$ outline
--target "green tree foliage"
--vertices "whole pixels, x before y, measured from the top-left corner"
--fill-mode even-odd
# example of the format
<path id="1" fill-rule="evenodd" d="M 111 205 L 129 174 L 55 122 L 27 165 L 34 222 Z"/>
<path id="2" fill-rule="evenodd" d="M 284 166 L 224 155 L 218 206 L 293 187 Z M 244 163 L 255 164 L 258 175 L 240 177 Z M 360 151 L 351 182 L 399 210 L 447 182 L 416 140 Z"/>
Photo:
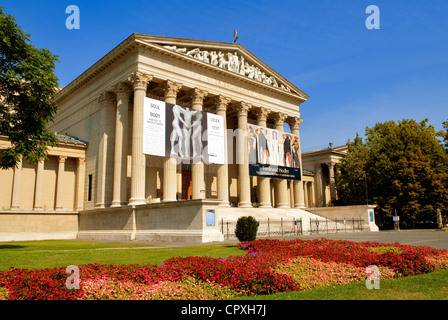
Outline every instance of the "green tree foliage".
<path id="1" fill-rule="evenodd" d="M 414 120 L 390 121 L 376 124 L 373 128 L 366 128 L 365 142 L 357 135 L 354 142 L 350 142 L 347 157 L 341 161 L 341 170 L 336 175 L 336 183 L 340 203 L 348 205 L 366 204 L 366 182 L 367 182 L 369 201 L 377 205 L 377 212 L 385 216 L 392 216 L 397 209 L 402 220 L 434 220 L 437 207 L 445 211 L 448 207 L 448 156 L 437 137 L 437 133 L 432 125 L 427 124 L 428 118 L 419 123 Z"/>
<path id="2" fill-rule="evenodd" d="M 442 122 L 443 128 L 446 130 L 444 131 L 440 131 L 436 134 L 440 137 L 441 137 L 444 142 L 444 146 L 446 151 L 448 152 L 448 118 L 447 121 Z"/>
<path id="3" fill-rule="evenodd" d="M 251 216 L 243 216 L 238 219 L 237 222 L 235 230 L 235 234 L 239 241 L 243 242 L 244 241 L 252 241 L 256 239 L 256 235 L 258 230 L 259 223 L 256 219 Z"/>
<path id="4" fill-rule="evenodd" d="M 57 144 L 57 139 L 55 135 L 46 129 L 47 123 L 52 120 L 54 113 L 59 109 L 52 100 L 58 87 L 58 80 L 54 73 L 55 64 L 58 58 L 46 49 L 37 49 L 30 43 L 29 35 L 24 33 L 16 23 L 12 16 L 3 12 L 3 8 L 0 8 L 0 135 L 8 136 L 12 146 L 6 150 L 2 150 L 3 155 L 0 159 L 0 168 L 4 169 L 15 166 L 21 156 L 31 163 L 36 163 L 46 156 L 47 147 Z"/>

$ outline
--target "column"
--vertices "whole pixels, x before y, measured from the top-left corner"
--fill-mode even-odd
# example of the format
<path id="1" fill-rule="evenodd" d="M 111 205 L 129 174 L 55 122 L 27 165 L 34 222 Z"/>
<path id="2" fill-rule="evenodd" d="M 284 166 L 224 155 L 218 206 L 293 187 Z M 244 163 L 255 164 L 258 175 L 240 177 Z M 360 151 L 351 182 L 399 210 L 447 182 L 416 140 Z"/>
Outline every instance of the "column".
<path id="1" fill-rule="evenodd" d="M 309 190 L 308 188 L 309 194 L 309 207 L 314 207 L 315 205 L 315 197 L 314 186 L 313 182 L 309 182 Z"/>
<path id="2" fill-rule="evenodd" d="M 310 207 L 309 190 L 309 182 L 307 181 L 302 181 L 304 194 L 304 198 L 305 208 L 308 207 Z"/>
<path id="3" fill-rule="evenodd" d="M 300 133 L 299 135 L 300 129 L 300 125 L 303 121 L 303 119 L 298 117 L 288 118 L 292 134 L 298 136 L 299 144 L 299 154 L 300 168 L 301 180 L 293 180 L 294 190 L 294 208 L 305 208 L 304 189 L 303 181 L 302 162 L 301 154 Z"/>
<path id="4" fill-rule="evenodd" d="M 239 200 L 238 207 L 252 207 L 251 203 L 250 190 L 250 178 L 249 174 L 248 153 L 247 128 L 247 116 L 251 105 L 245 102 L 240 102 L 237 107 L 238 127 L 237 141 L 236 152 L 236 159 L 238 167 L 238 186 Z"/>
<path id="5" fill-rule="evenodd" d="M 22 161 L 22 156 L 20 156 L 19 160 L 14 168 L 14 177 L 12 195 L 11 209 L 14 210 L 19 210 L 20 208 L 20 189 L 21 181 Z"/>
<path id="6" fill-rule="evenodd" d="M 98 163 L 98 171 L 96 193 L 96 200 L 95 207 L 102 208 L 106 207 L 106 202 L 111 202 L 111 187 L 112 177 L 114 132 L 115 115 L 114 108 L 115 100 L 113 96 L 110 92 L 103 92 L 98 99 L 100 110 L 100 118 L 99 122 L 100 134 L 100 140 L 97 159 Z M 109 197 L 108 201 L 105 197 Z"/>
<path id="7" fill-rule="evenodd" d="M 164 157 L 163 183 L 162 187 L 163 193 L 163 197 L 162 201 L 167 202 L 172 201 L 176 201 L 177 183 L 177 159 L 169 157 Z M 177 94 L 182 85 L 169 80 L 165 84 L 165 102 L 173 104 L 176 104 Z"/>
<path id="8" fill-rule="evenodd" d="M 330 193 L 331 201 L 337 200 L 336 199 L 336 193 L 335 182 L 334 171 L 335 163 L 330 161 L 326 163 L 329 169 L 329 175 Z"/>
<path id="9" fill-rule="evenodd" d="M 43 210 L 42 202 L 44 174 L 44 160 L 41 161 L 37 163 L 36 178 L 35 187 L 34 202 L 33 209 L 36 210 Z"/>
<path id="10" fill-rule="evenodd" d="M 116 114 L 115 121 L 114 162 L 113 185 L 113 195 L 111 207 L 119 207 L 126 204 L 127 182 L 127 167 L 128 123 L 128 113 L 130 89 L 126 83 L 119 83 L 113 88 L 116 96 Z"/>
<path id="11" fill-rule="evenodd" d="M 216 97 L 216 101 L 217 109 L 216 114 L 223 117 L 224 137 L 224 164 L 218 165 L 217 178 L 217 198 L 221 201 L 219 205 L 225 207 L 229 207 L 229 190 L 228 167 L 228 156 L 227 133 L 227 107 L 230 101 L 230 99 L 220 95 Z"/>
<path id="12" fill-rule="evenodd" d="M 288 204 L 288 200 L 287 181 L 286 179 L 275 179 L 274 181 L 275 185 L 276 205 L 277 208 L 289 208 Z M 284 122 L 287 116 L 286 115 L 281 113 L 277 113 L 275 116 L 275 126 L 276 130 L 280 131 L 284 131 Z M 280 155 L 281 157 L 284 155 Z"/>
<path id="13" fill-rule="evenodd" d="M 132 206 L 144 204 L 146 203 L 145 194 L 146 160 L 145 156 L 143 153 L 143 128 L 144 106 L 144 99 L 146 96 L 147 85 L 152 81 L 152 76 L 137 71 L 129 77 L 129 81 L 132 83 L 134 92 L 133 119 L 132 142 L 131 192 L 131 196 L 128 205 Z"/>
<path id="14" fill-rule="evenodd" d="M 260 208 L 271 208 L 272 206 L 271 201 L 270 178 L 266 177 L 257 177 L 257 178 L 259 205 Z M 267 117 L 269 113 L 269 110 L 265 108 L 260 108 L 256 110 L 257 120 L 257 125 L 263 127 L 267 127 Z"/>
<path id="15" fill-rule="evenodd" d="M 59 156 L 58 159 L 57 181 L 56 197 L 56 201 L 55 210 L 63 210 L 63 180 L 65 169 L 65 162 L 67 158 L 66 156 Z"/>
<path id="16" fill-rule="evenodd" d="M 204 199 L 206 192 L 206 188 L 204 172 L 204 163 L 201 157 L 196 156 L 193 149 L 192 174 L 192 199 Z M 205 91 L 194 87 L 192 94 L 192 110 L 202 111 L 203 101 L 207 94 L 209 94 Z M 200 150 L 195 150 L 202 156 L 202 148 L 197 148 Z M 202 142 L 202 133 L 200 138 Z"/>
<path id="17" fill-rule="evenodd" d="M 315 197 L 316 201 L 315 206 L 317 207 L 321 207 L 325 206 L 324 203 L 324 196 L 322 178 L 323 178 L 322 171 L 322 167 L 320 163 L 315 165 Z"/>
<path id="18" fill-rule="evenodd" d="M 83 209 L 84 200 L 85 180 L 85 158 L 77 158 L 76 179 L 75 199 L 75 203 L 74 207 L 76 211 L 79 211 Z"/>

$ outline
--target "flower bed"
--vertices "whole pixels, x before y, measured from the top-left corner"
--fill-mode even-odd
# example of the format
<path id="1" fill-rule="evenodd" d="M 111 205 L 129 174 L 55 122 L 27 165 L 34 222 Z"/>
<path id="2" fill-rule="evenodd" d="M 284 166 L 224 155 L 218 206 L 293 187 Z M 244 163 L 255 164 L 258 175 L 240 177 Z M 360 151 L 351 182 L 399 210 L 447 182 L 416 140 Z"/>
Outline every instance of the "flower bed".
<path id="1" fill-rule="evenodd" d="M 0 273 L 0 299 L 48 299 L 226 299 L 243 295 L 266 294 L 284 291 L 311 289 L 315 287 L 336 285 L 366 280 L 366 267 L 372 265 L 378 266 L 382 279 L 400 276 L 407 276 L 440 270 L 448 269 L 448 250 L 439 250 L 432 248 L 368 242 L 361 243 L 320 239 L 308 241 L 297 239 L 288 241 L 272 240 L 258 240 L 239 244 L 240 248 L 246 250 L 246 255 L 221 259 L 202 257 L 172 258 L 159 265 L 112 265 L 90 264 L 79 266 L 80 276 L 80 289 L 67 289 L 65 283 L 68 275 L 63 267 L 39 270 L 10 269 Z"/>

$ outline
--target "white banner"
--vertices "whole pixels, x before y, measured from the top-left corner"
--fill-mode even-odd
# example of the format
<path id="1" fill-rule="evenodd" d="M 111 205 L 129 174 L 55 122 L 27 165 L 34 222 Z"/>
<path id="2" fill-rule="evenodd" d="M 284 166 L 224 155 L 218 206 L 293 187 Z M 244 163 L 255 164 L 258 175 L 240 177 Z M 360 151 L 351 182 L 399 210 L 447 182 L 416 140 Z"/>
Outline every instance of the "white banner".
<path id="1" fill-rule="evenodd" d="M 224 164 L 224 151 L 225 143 L 224 136 L 225 132 L 224 125 L 224 121 L 223 117 L 215 114 L 207 113 L 207 130 L 208 152 L 208 162 L 218 164 Z"/>
<path id="2" fill-rule="evenodd" d="M 144 154 L 166 157 L 172 157 L 190 163 L 191 159 L 203 161 L 209 163 L 224 164 L 224 136 L 225 130 L 223 117 L 210 113 L 194 110 L 184 107 L 149 98 L 145 98 L 144 103 L 144 110 L 143 151 Z"/>
<path id="3" fill-rule="evenodd" d="M 165 143 L 166 135 L 165 137 L 166 127 L 166 109 L 165 102 L 148 98 L 145 98 L 144 103 L 144 113 L 143 148 L 143 153 L 151 155 L 161 156 L 165 156 L 166 151 L 165 148 Z"/>

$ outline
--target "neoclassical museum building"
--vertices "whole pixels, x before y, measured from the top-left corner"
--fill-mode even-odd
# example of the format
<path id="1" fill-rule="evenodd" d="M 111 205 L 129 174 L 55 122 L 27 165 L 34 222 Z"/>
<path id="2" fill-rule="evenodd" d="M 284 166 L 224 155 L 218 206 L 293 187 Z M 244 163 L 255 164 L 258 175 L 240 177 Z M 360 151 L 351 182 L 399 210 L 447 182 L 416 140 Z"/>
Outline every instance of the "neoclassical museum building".
<path id="1" fill-rule="evenodd" d="M 309 99 L 306 94 L 238 43 L 228 43 L 138 34 L 134 33 L 58 92 L 55 99 L 60 108 L 49 128 L 56 133 L 60 141 L 57 147 L 49 148 L 47 159 L 35 165 L 22 161 L 13 169 L 0 171 L 0 241 L 44 239 L 68 239 L 75 238 L 101 240 L 196 241 L 202 242 L 221 241 L 223 237 L 220 221 L 234 220 L 243 215 L 251 215 L 259 219 L 287 217 L 301 218 L 336 217 L 331 204 L 337 197 L 334 180 L 335 169 L 347 150 L 346 146 L 301 153 L 300 144 L 301 104 Z M 365 215 L 373 206 L 365 206 L 354 210 L 346 208 L 345 214 Z M 8 137 L 0 137 L 0 149 L 9 145 Z M 374 220 L 365 223 L 375 230 Z"/>

